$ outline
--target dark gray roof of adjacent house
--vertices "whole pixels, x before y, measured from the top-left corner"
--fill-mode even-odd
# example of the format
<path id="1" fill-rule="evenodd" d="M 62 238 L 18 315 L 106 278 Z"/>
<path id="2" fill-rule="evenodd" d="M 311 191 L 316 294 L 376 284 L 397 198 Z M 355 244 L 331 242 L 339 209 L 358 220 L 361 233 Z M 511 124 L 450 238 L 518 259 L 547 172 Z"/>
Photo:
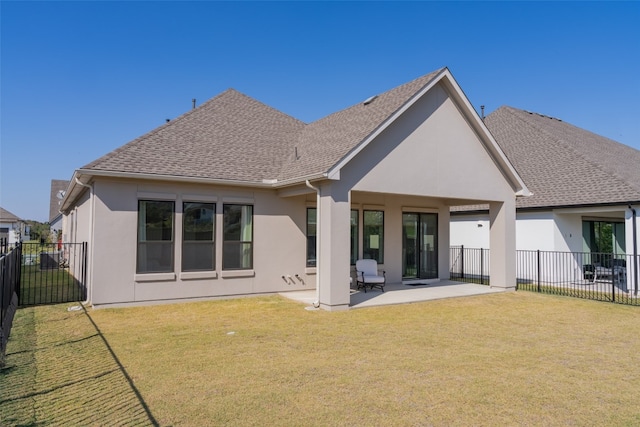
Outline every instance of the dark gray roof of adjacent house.
<path id="1" fill-rule="evenodd" d="M 533 208 L 624 203 L 640 201 L 640 151 L 607 138 L 595 134 L 555 118 L 510 107 L 502 106 L 484 119 L 486 125 L 534 196 L 517 199 L 517 208 Z"/>
<path id="2" fill-rule="evenodd" d="M 20 221 L 20 218 L 19 218 L 14 214 L 1 207 L 0 208 L 0 221 L 7 222 L 15 222 Z"/>
<path id="3" fill-rule="evenodd" d="M 59 211 L 61 204 L 61 199 L 57 197 L 59 192 L 63 192 L 67 190 L 70 181 L 66 180 L 60 180 L 52 179 L 51 182 L 50 201 L 49 222 L 51 223 L 57 216 L 61 215 Z"/>
<path id="4" fill-rule="evenodd" d="M 167 123 L 84 166 L 84 170 L 120 173 L 134 173 L 255 183 L 265 180 L 295 181 L 326 172 L 352 151 L 440 73 L 443 68 L 381 94 L 366 105 L 362 102 L 312 123 L 306 124 L 234 90 L 229 89 L 176 119 Z"/>

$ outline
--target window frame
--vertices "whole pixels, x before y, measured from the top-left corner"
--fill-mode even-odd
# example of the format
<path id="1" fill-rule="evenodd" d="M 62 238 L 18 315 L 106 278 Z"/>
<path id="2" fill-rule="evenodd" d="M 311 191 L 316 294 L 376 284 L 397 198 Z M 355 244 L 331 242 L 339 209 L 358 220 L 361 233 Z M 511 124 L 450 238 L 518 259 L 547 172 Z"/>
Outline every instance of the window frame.
<path id="1" fill-rule="evenodd" d="M 182 202 L 182 249 L 181 272 L 191 272 L 216 271 L 216 203 L 212 202 L 194 201 L 189 201 L 187 200 Z M 194 207 L 198 205 L 200 210 L 209 208 L 212 212 L 211 219 L 211 240 L 199 239 L 187 239 L 186 237 L 188 232 L 194 232 L 191 230 L 187 231 L 188 205 L 194 205 Z M 211 267 L 203 268 L 193 267 L 189 268 L 185 268 L 185 264 L 187 249 L 189 247 L 193 247 L 206 246 L 210 247 L 211 253 Z"/>
<path id="2" fill-rule="evenodd" d="M 350 255 L 351 265 L 354 266 L 359 258 L 359 236 L 360 238 L 359 225 L 360 220 L 359 213 L 360 213 L 359 209 L 351 209 L 350 214 L 351 229 L 350 240 Z M 354 217 L 355 212 L 355 224 L 353 223 Z"/>
<path id="3" fill-rule="evenodd" d="M 306 212 L 306 267 L 311 268 L 317 267 L 317 207 L 307 207 Z M 313 237 L 310 233 L 310 212 L 315 210 L 315 221 L 314 226 Z M 311 242 L 311 238 L 313 238 L 313 243 Z"/>
<path id="4" fill-rule="evenodd" d="M 175 272 L 175 219 L 176 215 L 175 208 L 175 200 L 138 199 L 137 226 L 136 263 L 136 274 L 171 273 Z M 170 239 L 150 240 L 147 239 L 148 226 L 147 205 L 152 203 L 163 204 L 170 204 L 171 208 L 171 216 Z M 147 248 L 160 245 L 169 246 L 169 262 L 166 268 L 158 269 L 151 269 L 146 266 L 150 260 L 148 256 L 144 263 L 146 267 L 143 269 L 141 264 L 143 248 L 147 256 L 149 252 Z M 142 207 L 144 203 L 144 209 L 145 221 L 143 227 L 142 220 Z M 165 231 L 165 227 L 161 227 L 160 231 L 162 238 Z"/>
<path id="5" fill-rule="evenodd" d="M 252 270 L 254 263 L 254 204 L 236 203 L 223 203 L 222 216 L 223 216 L 222 233 L 222 271 L 231 271 Z M 227 216 L 228 215 L 227 208 L 233 206 L 238 206 L 242 208 L 250 208 L 250 235 L 249 240 L 238 240 L 228 239 L 227 236 L 228 231 Z M 231 266 L 231 267 L 227 264 L 232 254 L 227 252 L 230 244 L 237 243 L 240 246 L 249 245 L 249 249 L 248 254 L 242 253 L 240 261 L 241 267 Z M 241 215 L 240 226 L 240 234 L 242 235 L 246 230 L 242 230 L 242 217 Z M 244 256 L 248 255 L 248 265 L 244 265 Z M 244 248 L 242 252 L 247 251 Z"/>
<path id="6" fill-rule="evenodd" d="M 385 243 L 384 234 L 385 229 L 384 220 L 384 210 L 366 209 L 363 212 L 363 219 L 362 217 L 363 229 L 362 235 L 363 243 L 363 253 L 362 257 L 365 259 L 372 259 L 376 260 L 378 264 L 384 264 L 384 241 Z M 380 232 L 376 235 L 378 236 L 377 249 L 377 257 L 372 256 L 370 252 L 371 248 L 371 237 L 374 234 L 368 234 L 369 230 L 368 228 L 375 226 L 380 227 Z M 367 224 L 367 213 L 381 213 L 381 224 Z"/>

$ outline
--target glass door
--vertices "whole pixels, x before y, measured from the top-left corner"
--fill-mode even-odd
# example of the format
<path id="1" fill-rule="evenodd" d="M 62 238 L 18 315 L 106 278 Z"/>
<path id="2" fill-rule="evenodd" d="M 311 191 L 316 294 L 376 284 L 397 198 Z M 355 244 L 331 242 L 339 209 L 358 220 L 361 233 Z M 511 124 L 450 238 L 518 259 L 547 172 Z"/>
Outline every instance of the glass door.
<path id="1" fill-rule="evenodd" d="M 438 277 L 437 226 L 437 213 L 403 213 L 403 278 L 408 279 L 429 279 Z"/>

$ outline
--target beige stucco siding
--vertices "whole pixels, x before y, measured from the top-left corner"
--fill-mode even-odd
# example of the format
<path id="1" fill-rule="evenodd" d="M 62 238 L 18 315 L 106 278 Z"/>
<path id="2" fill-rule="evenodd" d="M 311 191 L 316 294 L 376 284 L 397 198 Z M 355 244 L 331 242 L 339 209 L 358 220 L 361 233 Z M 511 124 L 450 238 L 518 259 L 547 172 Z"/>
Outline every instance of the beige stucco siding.
<path id="1" fill-rule="evenodd" d="M 482 141 L 460 112 L 443 87 L 436 86 L 420 99 L 376 138 L 341 170 L 341 179 L 353 185 L 353 190 L 414 195 L 426 195 L 451 199 L 498 200 L 514 197 L 514 192 L 485 148 Z"/>
<path id="2" fill-rule="evenodd" d="M 95 221 L 101 225 L 95 229 L 93 249 L 93 268 L 92 301 L 94 305 L 134 302 L 196 298 L 275 292 L 302 289 L 313 289 L 315 283 L 314 276 L 305 275 L 306 253 L 306 205 L 304 197 L 284 198 L 277 197 L 274 191 L 179 184 L 142 182 L 103 179 L 95 182 Z M 138 199 L 174 200 L 176 204 L 176 212 L 174 222 L 174 274 L 136 274 L 137 226 Z M 180 273 L 182 224 L 181 208 L 183 201 L 216 201 L 216 272 Z M 222 207 L 224 203 L 245 203 L 254 205 L 253 242 L 254 269 L 250 271 L 222 271 Z M 286 282 L 281 278 L 290 275 L 296 283 Z M 300 283 L 295 277 L 297 273 L 306 284 Z"/>

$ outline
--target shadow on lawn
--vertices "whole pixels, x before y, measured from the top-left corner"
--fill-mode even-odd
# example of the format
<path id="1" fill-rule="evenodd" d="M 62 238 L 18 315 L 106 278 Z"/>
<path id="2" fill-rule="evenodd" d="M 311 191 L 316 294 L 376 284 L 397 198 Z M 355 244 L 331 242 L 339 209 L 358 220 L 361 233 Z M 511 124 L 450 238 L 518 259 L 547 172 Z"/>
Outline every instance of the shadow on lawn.
<path id="1" fill-rule="evenodd" d="M 34 318 L 34 310 L 26 311 L 18 324 L 14 323 L 12 337 L 13 351 L 7 354 L 7 364 L 0 372 L 0 425 L 38 426 L 43 425 L 144 425 L 159 426 L 158 421 L 153 416 L 137 388 L 100 330 L 86 310 L 83 316 L 90 321 L 82 325 L 74 324 L 82 336 L 56 342 L 46 327 L 55 328 L 57 318 L 45 325 L 39 324 Z"/>
<path id="2" fill-rule="evenodd" d="M 104 344 L 122 373 L 143 409 L 152 425 L 157 426 L 159 425 L 157 421 L 153 416 L 136 386 L 135 385 L 122 364 L 95 322 L 93 320 L 89 314 L 84 306 L 82 306 L 85 314 L 97 332 L 100 338 Z"/>

